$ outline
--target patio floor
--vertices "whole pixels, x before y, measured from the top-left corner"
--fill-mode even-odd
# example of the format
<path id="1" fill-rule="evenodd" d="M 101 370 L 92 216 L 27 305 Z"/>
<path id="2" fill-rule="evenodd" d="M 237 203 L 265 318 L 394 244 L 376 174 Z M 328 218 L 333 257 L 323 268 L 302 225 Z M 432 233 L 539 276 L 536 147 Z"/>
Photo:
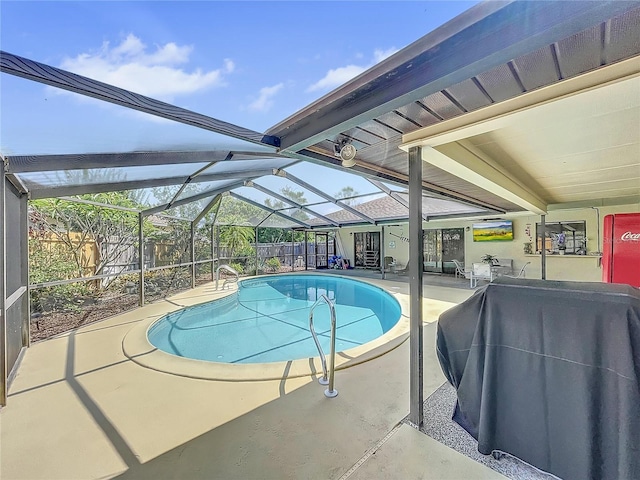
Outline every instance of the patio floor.
<path id="1" fill-rule="evenodd" d="M 123 354 L 122 339 L 136 324 L 185 305 L 199 303 L 220 295 L 208 284 L 165 300 L 36 344 L 27 350 L 10 390 L 8 405 L 0 411 L 1 430 L 0 477 L 4 479 L 172 478 L 271 479 L 326 479 L 404 478 L 471 479 L 506 478 L 400 422 L 407 415 L 409 406 L 409 345 L 407 341 L 383 356 L 335 373 L 338 398 L 326 399 L 314 376 L 289 378 L 285 366 L 281 380 L 240 382 L 200 380 L 154 371 L 132 361 Z M 424 324 L 424 393 L 425 399 L 445 381 L 435 355 L 435 322 L 442 311 L 467 298 L 473 290 L 436 286 L 425 279 Z M 392 292 L 403 304 L 408 302 L 407 276 L 383 280 L 368 279 Z"/>

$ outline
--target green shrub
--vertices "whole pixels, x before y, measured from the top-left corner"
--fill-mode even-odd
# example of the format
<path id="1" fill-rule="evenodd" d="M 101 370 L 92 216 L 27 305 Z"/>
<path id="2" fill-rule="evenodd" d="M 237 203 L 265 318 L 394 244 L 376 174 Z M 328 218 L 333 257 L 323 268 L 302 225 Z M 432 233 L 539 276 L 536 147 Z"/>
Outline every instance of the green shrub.
<path id="1" fill-rule="evenodd" d="M 244 267 L 242 264 L 234 262 L 233 261 L 230 265 L 230 267 L 240 274 L 240 275 L 244 273 Z"/>
<path id="2" fill-rule="evenodd" d="M 268 258 L 265 262 L 265 266 L 269 271 L 274 272 L 275 272 L 279 270 L 281 266 L 280 260 L 276 257 Z"/>

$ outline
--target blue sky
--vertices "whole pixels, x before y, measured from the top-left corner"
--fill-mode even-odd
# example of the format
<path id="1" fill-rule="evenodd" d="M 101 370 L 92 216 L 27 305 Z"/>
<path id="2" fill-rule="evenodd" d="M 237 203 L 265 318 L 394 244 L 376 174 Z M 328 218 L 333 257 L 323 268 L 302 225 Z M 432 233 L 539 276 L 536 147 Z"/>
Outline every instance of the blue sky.
<path id="1" fill-rule="evenodd" d="M 213 117 L 262 132 L 394 52 L 406 46 L 472 6 L 475 2 L 448 1 L 376 2 L 228 2 L 208 1 L 186 2 L 119 2 L 4 1 L 0 2 L 0 40 L 2 50 L 94 78 Z M 41 84 L 1 74 L 0 149 L 3 154 L 109 152 L 149 149 L 207 148 L 232 143 L 224 137 L 48 87 Z"/>

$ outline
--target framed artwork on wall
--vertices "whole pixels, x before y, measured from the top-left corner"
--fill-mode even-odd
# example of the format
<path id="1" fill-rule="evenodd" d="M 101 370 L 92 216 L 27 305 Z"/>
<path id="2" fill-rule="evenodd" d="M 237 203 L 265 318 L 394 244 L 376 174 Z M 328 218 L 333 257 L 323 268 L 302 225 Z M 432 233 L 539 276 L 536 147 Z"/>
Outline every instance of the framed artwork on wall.
<path id="1" fill-rule="evenodd" d="M 473 241 L 476 242 L 499 241 L 511 241 L 514 239 L 513 230 L 513 222 L 510 220 L 496 220 L 498 221 L 485 222 L 473 224 L 472 228 L 473 230 Z"/>

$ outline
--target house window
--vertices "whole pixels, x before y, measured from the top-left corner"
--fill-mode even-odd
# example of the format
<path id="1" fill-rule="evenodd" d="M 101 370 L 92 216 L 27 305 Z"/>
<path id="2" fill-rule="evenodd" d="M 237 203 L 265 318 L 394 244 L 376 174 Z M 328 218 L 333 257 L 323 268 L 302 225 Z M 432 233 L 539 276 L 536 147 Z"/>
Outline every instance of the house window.
<path id="1" fill-rule="evenodd" d="M 544 243 L 547 253 L 556 254 L 585 255 L 587 250 L 586 221 L 572 221 L 568 222 L 545 223 Z M 541 225 L 539 222 L 536 226 L 536 252 L 540 253 L 542 249 L 542 232 Z"/>

